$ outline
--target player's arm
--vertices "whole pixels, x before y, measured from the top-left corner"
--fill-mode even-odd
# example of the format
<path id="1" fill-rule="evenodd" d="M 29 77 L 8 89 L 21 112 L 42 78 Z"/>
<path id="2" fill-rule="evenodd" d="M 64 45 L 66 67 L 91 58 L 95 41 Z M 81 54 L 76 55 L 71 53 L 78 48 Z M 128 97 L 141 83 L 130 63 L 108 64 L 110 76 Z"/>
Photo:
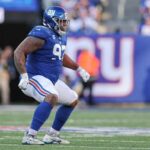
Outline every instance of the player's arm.
<path id="1" fill-rule="evenodd" d="M 44 40 L 34 37 L 30 36 L 26 38 L 25 38 L 15 50 L 14 55 L 14 57 L 15 65 L 17 69 L 20 74 L 26 73 L 26 66 L 25 68 L 26 56 L 27 54 L 32 52 L 35 51 L 43 46 L 44 42 Z"/>
<path id="2" fill-rule="evenodd" d="M 64 54 L 63 61 L 63 66 L 69 68 L 73 70 L 76 70 L 78 73 L 82 78 L 86 83 L 89 79 L 90 77 L 90 76 L 88 72 L 81 67 L 75 62 L 66 54 Z"/>
<path id="3" fill-rule="evenodd" d="M 79 66 L 76 62 L 75 62 L 66 54 L 64 54 L 63 61 L 63 66 L 69 68 L 73 70 L 77 70 Z"/>
<path id="4" fill-rule="evenodd" d="M 34 37 L 30 36 L 26 38 L 25 38 L 16 49 L 14 53 L 14 59 L 15 65 L 18 71 L 21 75 L 21 79 L 19 83 L 19 85 L 18 85 L 21 90 L 25 90 L 26 89 L 29 82 L 28 76 L 25 65 L 26 59 L 26 55 L 30 53 L 35 51 L 43 46 L 45 41 L 39 38 Z"/>

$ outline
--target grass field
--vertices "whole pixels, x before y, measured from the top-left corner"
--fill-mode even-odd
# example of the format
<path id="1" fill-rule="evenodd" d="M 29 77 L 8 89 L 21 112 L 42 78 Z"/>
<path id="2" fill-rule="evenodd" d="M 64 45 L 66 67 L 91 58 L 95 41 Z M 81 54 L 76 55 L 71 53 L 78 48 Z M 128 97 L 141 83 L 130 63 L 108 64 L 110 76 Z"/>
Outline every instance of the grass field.
<path id="1" fill-rule="evenodd" d="M 70 140 L 71 144 L 67 145 L 55 145 L 33 146 L 29 146 L 21 145 L 22 135 L 23 137 L 23 132 L 30 122 L 34 108 L 34 106 L 30 107 L 26 106 L 15 106 L 5 107 L 1 106 L 0 109 L 0 150 L 150 150 L 150 109 L 146 109 L 110 108 L 103 108 L 81 109 L 76 109 L 69 120 L 65 126 L 62 130 L 61 136 L 66 139 Z M 51 115 L 49 120 L 47 121 L 45 125 L 38 134 L 38 138 L 41 139 L 45 133 L 48 127 L 50 126 L 52 118 L 54 118 L 54 114 L 55 110 L 54 110 Z"/>

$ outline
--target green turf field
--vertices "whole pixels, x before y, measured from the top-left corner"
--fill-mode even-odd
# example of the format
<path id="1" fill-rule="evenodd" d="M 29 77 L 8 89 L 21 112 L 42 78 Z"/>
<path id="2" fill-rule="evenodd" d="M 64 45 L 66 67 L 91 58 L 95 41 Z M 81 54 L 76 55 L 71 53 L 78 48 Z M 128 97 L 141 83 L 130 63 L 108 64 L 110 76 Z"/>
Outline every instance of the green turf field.
<path id="1" fill-rule="evenodd" d="M 55 145 L 33 146 L 29 146 L 21 145 L 22 135 L 23 137 L 23 132 L 29 123 L 32 116 L 33 111 L 34 107 L 28 108 L 30 107 L 24 107 L 20 106 L 16 107 L 14 106 L 4 108 L 1 105 L 0 110 L 0 150 L 150 150 L 150 109 L 141 109 L 113 108 L 103 108 L 81 109 L 76 109 L 69 120 L 65 126 L 62 130 L 61 136 L 71 141 L 71 144 L 67 145 Z M 49 126 L 54 115 L 55 109 L 51 115 L 49 120 L 47 121 L 45 125 L 38 134 L 38 138 L 41 139 Z"/>

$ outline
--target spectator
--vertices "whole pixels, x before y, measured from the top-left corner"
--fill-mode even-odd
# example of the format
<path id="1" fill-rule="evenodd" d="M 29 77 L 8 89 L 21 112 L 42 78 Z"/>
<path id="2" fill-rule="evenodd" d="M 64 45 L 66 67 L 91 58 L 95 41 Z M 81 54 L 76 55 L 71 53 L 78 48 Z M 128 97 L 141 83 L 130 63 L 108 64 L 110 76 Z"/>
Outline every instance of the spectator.
<path id="1" fill-rule="evenodd" d="M 12 68 L 12 64 L 13 66 L 12 61 L 13 60 L 12 57 L 13 51 L 12 47 L 8 46 L 6 46 L 2 52 L 1 50 L 0 61 L 0 86 L 1 96 L 1 100 L 2 104 L 4 104 L 5 105 L 10 103 L 10 87 L 9 82 L 10 84 L 10 79 L 11 75 L 14 76 L 14 70 Z"/>
<path id="2" fill-rule="evenodd" d="M 141 21 L 141 26 L 144 24 L 145 20 L 145 16 L 150 15 L 150 0 L 141 0 L 140 5 Z M 141 28 L 141 27 L 140 26 L 140 28 Z"/>
<path id="3" fill-rule="evenodd" d="M 91 9 L 88 9 L 84 8 L 79 10 L 80 14 L 80 17 L 73 20 L 70 24 L 70 30 L 74 32 L 81 31 L 81 29 L 84 33 L 84 31 L 92 33 L 94 32 L 101 33 L 106 33 L 107 30 L 106 27 L 99 22 L 98 22 L 101 17 L 101 13 L 98 8 L 91 7 Z M 90 12 L 93 12 L 91 15 Z"/>
<path id="4" fill-rule="evenodd" d="M 150 0 L 141 0 L 140 9 L 140 11 L 143 17 L 145 14 L 149 14 L 150 12 Z"/>
<path id="5" fill-rule="evenodd" d="M 65 8 L 66 10 L 71 11 L 75 6 L 77 2 L 77 0 L 62 0 L 60 3 L 61 7 Z"/>
<path id="6" fill-rule="evenodd" d="M 143 25 L 141 27 L 141 34 L 143 35 L 150 36 L 150 13 L 149 15 L 145 15 L 145 21 Z"/>
<path id="7" fill-rule="evenodd" d="M 85 69 L 87 71 L 88 71 L 91 77 L 89 81 L 85 83 L 84 83 L 82 79 L 81 81 L 83 86 L 80 96 L 81 99 L 84 95 L 84 91 L 85 89 L 89 89 L 89 93 L 87 101 L 88 106 L 89 105 L 94 105 L 93 97 L 92 94 L 93 86 L 97 79 L 100 72 L 100 62 L 98 58 L 89 51 L 87 50 L 82 50 L 81 53 L 80 53 L 77 61 L 79 65 Z"/>

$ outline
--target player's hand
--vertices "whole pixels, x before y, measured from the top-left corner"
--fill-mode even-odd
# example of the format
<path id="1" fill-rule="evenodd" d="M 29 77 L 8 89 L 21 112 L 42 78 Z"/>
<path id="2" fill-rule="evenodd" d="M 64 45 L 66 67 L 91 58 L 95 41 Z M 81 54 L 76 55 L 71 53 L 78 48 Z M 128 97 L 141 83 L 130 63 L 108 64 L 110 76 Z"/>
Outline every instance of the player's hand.
<path id="1" fill-rule="evenodd" d="M 27 73 L 23 73 L 25 74 L 21 74 L 21 79 L 18 85 L 18 87 L 22 90 L 26 90 L 27 86 L 29 83 L 29 79 Z"/>
<path id="2" fill-rule="evenodd" d="M 83 81 L 86 82 L 89 80 L 90 76 L 90 75 L 86 70 L 81 67 L 80 66 L 77 70 L 78 74 L 82 77 Z"/>

